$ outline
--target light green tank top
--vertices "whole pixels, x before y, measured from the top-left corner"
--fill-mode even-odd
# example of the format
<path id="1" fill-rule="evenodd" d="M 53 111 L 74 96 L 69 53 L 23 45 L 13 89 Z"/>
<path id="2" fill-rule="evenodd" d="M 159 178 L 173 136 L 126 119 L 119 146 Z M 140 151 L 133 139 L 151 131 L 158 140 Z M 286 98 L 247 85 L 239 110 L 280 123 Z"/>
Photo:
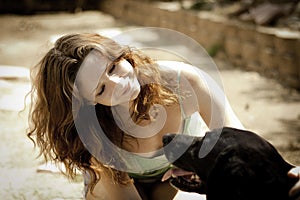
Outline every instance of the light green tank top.
<path id="1" fill-rule="evenodd" d="M 141 178 L 139 179 L 148 178 L 152 178 L 156 177 L 161 176 L 170 168 L 170 164 L 167 159 L 163 153 L 163 149 L 158 151 L 157 156 L 149 157 L 145 157 L 136 154 L 132 154 L 132 157 L 128 159 L 126 158 L 131 169 L 136 168 L 135 173 L 129 173 L 129 176 L 133 178 Z M 189 116 L 185 116 L 185 113 L 182 106 L 182 102 L 179 102 L 183 119 L 182 126 L 181 134 L 193 136 L 203 136 L 209 130 L 199 113 L 200 112 L 196 112 Z M 178 85 L 180 78 L 180 72 L 178 72 Z M 135 165 L 135 167 L 132 166 Z"/>

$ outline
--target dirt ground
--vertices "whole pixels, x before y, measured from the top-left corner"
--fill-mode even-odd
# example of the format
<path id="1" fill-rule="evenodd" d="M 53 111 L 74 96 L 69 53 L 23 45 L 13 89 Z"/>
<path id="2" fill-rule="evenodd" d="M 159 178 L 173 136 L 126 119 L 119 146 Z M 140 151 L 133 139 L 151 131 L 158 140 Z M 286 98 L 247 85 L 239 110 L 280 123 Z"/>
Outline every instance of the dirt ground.
<path id="1" fill-rule="evenodd" d="M 82 199 L 82 190 L 83 182 L 80 176 L 73 181 L 68 180 L 60 173 L 37 172 L 38 166 L 44 161 L 40 158 L 36 159 L 38 152 L 34 147 L 31 141 L 26 137 L 27 119 L 28 108 L 19 114 L 19 111 L 23 108 L 24 98 L 30 87 L 29 70 L 45 52 L 53 41 L 60 35 L 72 32 L 96 32 L 106 34 L 116 33 L 135 27 L 116 20 L 112 17 L 96 11 L 91 11 L 72 14 L 64 13 L 27 16 L 5 15 L 0 16 L 0 122 L 0 199 L 11 200 L 22 199 L 35 200 L 59 200 L 64 199 L 69 200 Z M 300 165 L 300 94 L 293 90 L 284 88 L 273 80 L 262 77 L 255 72 L 247 72 L 234 68 L 224 61 L 214 60 L 219 67 L 226 94 L 234 110 L 246 128 L 257 132 L 274 144 L 288 161 L 296 165 Z"/>

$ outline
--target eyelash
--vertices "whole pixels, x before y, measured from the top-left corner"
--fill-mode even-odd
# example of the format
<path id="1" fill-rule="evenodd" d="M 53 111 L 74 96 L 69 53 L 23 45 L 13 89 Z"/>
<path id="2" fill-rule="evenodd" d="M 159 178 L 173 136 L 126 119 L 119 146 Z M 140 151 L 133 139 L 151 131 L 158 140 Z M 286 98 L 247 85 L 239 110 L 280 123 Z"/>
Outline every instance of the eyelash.
<path id="1" fill-rule="evenodd" d="M 108 73 L 111 74 L 114 70 L 116 66 L 114 63 L 109 70 Z"/>
<path id="2" fill-rule="evenodd" d="M 108 73 L 111 74 L 115 69 L 116 65 L 114 63 L 109 70 Z M 102 95 L 105 89 L 105 85 L 102 85 L 101 88 L 100 92 L 98 94 L 99 96 Z"/>
<path id="3" fill-rule="evenodd" d="M 111 74 L 115 69 L 116 68 L 116 64 L 113 64 L 109 70 L 108 73 Z M 126 62 L 130 62 L 128 63 L 132 64 L 130 59 L 126 59 L 124 57 L 124 59 L 128 61 Z M 121 56 L 118 60 L 117 58 L 118 61 L 117 62 L 121 60 L 122 58 Z"/>
<path id="4" fill-rule="evenodd" d="M 105 85 L 102 85 L 101 88 L 100 93 L 99 91 L 98 95 L 104 94 L 103 93 L 105 89 Z"/>
<path id="5" fill-rule="evenodd" d="M 116 66 L 114 63 L 109 70 L 108 73 L 110 74 L 115 70 Z M 100 93 L 99 91 L 98 95 L 104 94 L 103 93 L 105 89 L 105 85 L 102 85 L 101 88 Z M 129 59 L 125 59 L 130 63 L 131 63 Z"/>

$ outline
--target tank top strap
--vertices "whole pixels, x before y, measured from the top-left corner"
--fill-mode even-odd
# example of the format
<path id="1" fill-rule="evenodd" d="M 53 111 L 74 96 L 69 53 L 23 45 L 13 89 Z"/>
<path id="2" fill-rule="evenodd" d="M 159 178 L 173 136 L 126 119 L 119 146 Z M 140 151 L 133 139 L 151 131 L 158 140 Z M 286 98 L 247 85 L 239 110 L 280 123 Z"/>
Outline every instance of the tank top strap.
<path id="1" fill-rule="evenodd" d="M 177 73 L 177 82 L 178 86 L 177 88 L 177 92 L 179 103 L 180 109 L 182 116 L 183 119 L 186 119 L 186 115 L 183 107 L 183 103 L 181 94 L 180 89 L 180 82 L 181 74 L 181 70 L 179 69 Z"/>

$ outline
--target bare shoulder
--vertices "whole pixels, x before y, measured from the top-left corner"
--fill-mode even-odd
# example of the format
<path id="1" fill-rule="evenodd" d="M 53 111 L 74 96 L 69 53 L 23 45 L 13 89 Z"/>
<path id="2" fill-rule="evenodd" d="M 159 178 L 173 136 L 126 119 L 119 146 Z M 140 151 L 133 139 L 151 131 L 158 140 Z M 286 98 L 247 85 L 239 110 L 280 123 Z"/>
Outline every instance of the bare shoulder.
<path id="1" fill-rule="evenodd" d="M 162 61 L 158 61 L 156 62 L 159 66 L 161 73 L 174 73 L 178 74 L 179 71 L 182 75 L 183 75 L 188 77 L 197 74 L 197 70 L 198 71 L 195 66 L 192 65 L 184 62 L 178 61 L 168 61 L 164 60 Z"/>
<path id="2" fill-rule="evenodd" d="M 193 66 L 187 63 L 180 61 L 174 61 L 164 60 L 160 60 L 155 62 L 159 65 L 160 69 L 165 70 L 170 69 L 168 70 L 173 70 L 177 71 L 178 70 L 182 70 L 190 68 L 193 68 Z"/>
<path id="3" fill-rule="evenodd" d="M 167 74 L 169 77 L 172 76 L 177 78 L 179 75 L 180 73 L 180 77 L 181 81 L 183 79 L 187 80 L 193 85 L 202 85 L 205 78 L 205 74 L 203 71 L 192 65 L 184 62 L 178 61 L 157 61 L 158 64 L 160 68 L 162 75 Z"/>

